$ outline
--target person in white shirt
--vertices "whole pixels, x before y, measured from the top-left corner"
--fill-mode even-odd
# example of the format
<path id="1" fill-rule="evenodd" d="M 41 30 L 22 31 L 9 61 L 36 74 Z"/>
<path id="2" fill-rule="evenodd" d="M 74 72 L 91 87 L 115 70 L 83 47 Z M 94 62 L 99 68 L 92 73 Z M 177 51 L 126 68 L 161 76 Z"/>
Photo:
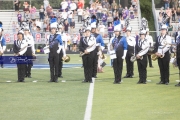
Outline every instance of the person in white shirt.
<path id="1" fill-rule="evenodd" d="M 49 4 L 49 1 L 47 0 L 42 1 L 44 2 L 44 8 L 46 12 L 46 8 Z"/>
<path id="2" fill-rule="evenodd" d="M 30 33 L 29 27 L 26 26 L 23 30 L 24 32 L 24 39 L 27 40 L 28 44 L 27 51 L 26 52 L 26 56 L 31 59 L 34 58 L 31 56 L 35 56 L 35 50 L 34 43 L 34 39 L 32 35 Z M 33 65 L 33 62 L 31 61 L 26 64 L 25 77 L 31 78 L 31 69 Z"/>
<path id="3" fill-rule="evenodd" d="M 77 10 L 78 18 L 78 23 L 79 21 L 82 22 L 83 9 L 81 7 Z"/>
<path id="4" fill-rule="evenodd" d="M 169 83 L 169 69 L 170 55 L 169 50 L 171 45 L 170 44 L 172 43 L 171 38 L 167 33 L 168 30 L 166 29 L 168 29 L 166 25 L 162 25 L 161 30 L 161 35 L 157 37 L 155 45 L 155 51 L 154 49 L 155 54 L 158 58 L 158 64 L 159 66 L 161 79 L 159 83 L 156 84 L 163 84 L 168 85 Z"/>
<path id="5" fill-rule="evenodd" d="M 61 2 L 62 10 L 66 10 L 68 6 L 68 4 L 66 0 L 64 0 Z"/>
<path id="6" fill-rule="evenodd" d="M 105 27 L 106 26 L 102 24 L 102 21 L 98 27 L 99 29 L 99 33 L 100 33 L 102 37 L 104 37 Z"/>
<path id="7" fill-rule="evenodd" d="M 126 56 L 126 68 L 127 72 L 125 77 L 124 75 L 124 78 L 132 78 L 134 74 L 134 62 L 132 62 L 130 61 L 131 57 L 135 55 L 135 46 L 136 44 L 135 37 L 132 37 L 131 35 L 132 27 L 128 26 L 126 30 L 126 38 L 128 45 L 128 47 L 126 48 L 128 48 Z"/>
<path id="8" fill-rule="evenodd" d="M 77 8 L 77 6 L 75 2 L 73 0 L 71 4 L 70 2 L 70 10 L 73 11 L 73 14 Z"/>
<path id="9" fill-rule="evenodd" d="M 73 46 L 72 51 L 75 52 L 76 52 L 78 40 L 78 36 L 79 35 L 75 34 L 73 36 L 72 43 L 73 41 Z"/>
<path id="10" fill-rule="evenodd" d="M 151 35 L 149 35 L 149 28 L 146 28 L 147 33 L 146 38 L 148 40 L 150 47 L 150 48 L 154 46 L 153 39 Z M 153 68 L 152 64 L 151 55 L 152 54 L 148 54 L 149 67 L 152 68 Z M 152 52 L 151 50 L 150 52 Z"/>
<path id="11" fill-rule="evenodd" d="M 68 14 L 64 9 L 61 15 L 65 22 L 66 19 L 67 21 Z"/>
<path id="12" fill-rule="evenodd" d="M 141 30 L 140 33 L 140 39 L 136 42 L 135 53 L 137 61 L 138 70 L 139 74 L 139 82 L 138 80 L 137 84 L 146 84 L 147 74 L 147 53 L 149 49 L 149 43 L 147 39 L 145 38 L 146 36 L 146 30 Z"/>
<path id="13" fill-rule="evenodd" d="M 73 10 L 72 12 L 71 10 L 67 12 L 68 16 L 68 23 L 70 24 L 72 22 L 73 14 Z"/>

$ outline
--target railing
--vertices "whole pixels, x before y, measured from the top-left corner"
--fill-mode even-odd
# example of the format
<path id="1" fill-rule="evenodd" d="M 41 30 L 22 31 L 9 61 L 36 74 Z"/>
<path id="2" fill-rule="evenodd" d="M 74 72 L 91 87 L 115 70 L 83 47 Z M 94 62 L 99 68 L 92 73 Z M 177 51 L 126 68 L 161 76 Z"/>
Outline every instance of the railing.
<path id="1" fill-rule="evenodd" d="M 159 35 L 159 27 L 158 20 L 156 14 L 156 10 L 154 0 L 152 0 L 152 10 L 154 18 L 154 22 L 156 30 L 157 32 L 158 30 L 157 35 L 158 37 Z"/>
<path id="2" fill-rule="evenodd" d="M 139 30 L 141 26 L 141 13 L 140 4 L 140 0 L 138 0 L 138 13 L 139 25 Z"/>

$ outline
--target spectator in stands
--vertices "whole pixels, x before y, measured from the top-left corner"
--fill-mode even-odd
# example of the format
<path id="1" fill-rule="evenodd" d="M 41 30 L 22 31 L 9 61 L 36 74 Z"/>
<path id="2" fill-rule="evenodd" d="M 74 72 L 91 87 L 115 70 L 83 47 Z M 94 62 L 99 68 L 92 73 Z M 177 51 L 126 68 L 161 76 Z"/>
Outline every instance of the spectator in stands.
<path id="1" fill-rule="evenodd" d="M 43 5 L 41 5 L 41 8 L 39 10 L 40 21 L 43 21 L 44 20 L 45 12 L 45 8 L 44 10 Z"/>
<path id="2" fill-rule="evenodd" d="M 75 52 L 76 52 L 78 40 L 78 36 L 75 34 L 74 34 L 72 39 L 73 43 L 73 46 L 72 51 Z"/>
<path id="3" fill-rule="evenodd" d="M 83 8 L 83 4 L 81 0 L 78 0 L 78 9 L 81 8 L 82 9 Z"/>
<path id="4" fill-rule="evenodd" d="M 107 18 L 108 25 L 109 27 L 111 23 L 112 25 L 113 19 L 112 14 L 110 12 Z"/>
<path id="5" fill-rule="evenodd" d="M 44 0 L 43 2 L 44 4 L 44 6 L 45 12 L 48 5 L 49 5 L 49 1 L 48 0 Z"/>
<path id="6" fill-rule="evenodd" d="M 45 22 L 44 20 L 43 25 L 43 32 L 46 32 L 47 26 L 48 25 L 46 20 Z"/>
<path id="7" fill-rule="evenodd" d="M 77 9 L 78 18 L 78 22 L 81 22 L 82 24 L 82 20 L 83 10 L 80 6 L 78 10 Z"/>
<path id="8" fill-rule="evenodd" d="M 21 4 L 19 0 L 15 0 L 14 3 L 15 12 L 18 12 Z"/>
<path id="9" fill-rule="evenodd" d="M 159 27 L 159 31 L 161 28 L 161 26 L 163 18 L 162 13 L 159 13 L 158 21 Z"/>
<path id="10" fill-rule="evenodd" d="M 49 18 L 50 18 L 51 13 L 52 15 L 53 10 L 50 4 L 46 7 L 46 11 Z"/>
<path id="11" fill-rule="evenodd" d="M 178 18 L 178 22 L 180 22 L 180 8 L 178 7 L 176 11 L 177 16 Z"/>
<path id="12" fill-rule="evenodd" d="M 68 33 L 69 24 L 67 20 L 65 20 L 64 25 L 64 29 L 65 33 Z"/>
<path id="13" fill-rule="evenodd" d="M 108 0 L 110 5 L 110 9 L 112 9 L 112 4 L 114 0 Z"/>
<path id="14" fill-rule="evenodd" d="M 104 26 L 102 22 L 101 21 L 99 27 L 98 25 L 99 35 L 100 33 L 103 38 L 104 36 L 105 28 L 105 24 Z"/>
<path id="15" fill-rule="evenodd" d="M 176 15 L 176 11 L 173 7 L 172 9 L 172 14 L 171 12 L 172 16 L 172 22 L 175 22 L 176 21 L 176 17 L 175 17 Z"/>
<path id="16" fill-rule="evenodd" d="M 71 42 L 71 38 L 69 34 L 67 34 L 67 43 L 68 49 L 70 52 Z"/>
<path id="17" fill-rule="evenodd" d="M 66 19 L 67 21 L 68 14 L 64 9 L 62 13 L 61 14 L 61 15 L 65 22 Z"/>
<path id="18" fill-rule="evenodd" d="M 169 8 L 170 6 L 169 5 L 171 0 L 164 0 L 165 5 L 165 9 Z"/>
<path id="19" fill-rule="evenodd" d="M 61 1 L 62 11 L 67 9 L 68 5 L 68 2 L 65 0 L 64 0 L 62 2 Z"/>
<path id="20" fill-rule="evenodd" d="M 68 17 L 68 23 L 70 24 L 72 20 L 73 16 L 73 11 L 69 10 L 67 13 Z"/>
<path id="21" fill-rule="evenodd" d="M 30 10 L 29 8 L 30 12 L 31 18 L 33 21 L 36 19 L 36 9 L 34 5 L 32 8 L 30 4 Z"/>
<path id="22" fill-rule="evenodd" d="M 29 6 L 28 2 L 24 2 L 23 7 L 24 5 L 24 10 L 23 8 L 24 14 L 24 18 L 26 13 L 28 10 L 29 12 Z"/>
<path id="23" fill-rule="evenodd" d="M 119 18 L 123 17 L 122 16 L 123 9 L 121 5 L 122 4 L 119 4 L 118 13 L 119 14 Z"/>
<path id="24" fill-rule="evenodd" d="M 113 3 L 111 5 L 112 12 L 114 12 L 115 8 L 117 11 L 117 2 L 116 4 L 115 0 L 113 0 Z"/>
<path id="25" fill-rule="evenodd" d="M 102 22 L 105 27 L 106 27 L 107 23 L 107 15 L 105 11 L 102 13 Z"/>
<path id="26" fill-rule="evenodd" d="M 70 5 L 70 10 L 74 12 L 72 13 L 75 13 L 75 11 L 77 8 L 77 6 L 75 2 L 73 0 Z"/>
<path id="27" fill-rule="evenodd" d="M 108 28 L 108 32 L 109 40 L 110 42 L 110 40 L 113 36 L 114 26 L 113 28 L 112 23 L 110 23 Z"/>
<path id="28" fill-rule="evenodd" d="M 178 4 L 178 0 L 172 0 L 172 9 L 173 7 L 176 11 L 177 10 Z"/>
<path id="29" fill-rule="evenodd" d="M 120 18 L 121 24 L 121 28 L 122 30 L 125 29 L 126 25 L 125 27 L 125 22 L 123 18 L 123 17 Z"/>
<path id="30" fill-rule="evenodd" d="M 18 11 L 17 17 L 19 26 L 21 27 L 22 18 L 22 14 Z"/>
<path id="31" fill-rule="evenodd" d="M 96 15 L 98 20 L 101 19 L 101 11 L 102 7 L 100 3 L 99 5 L 97 2 L 97 8 Z"/>
<path id="32" fill-rule="evenodd" d="M 74 33 L 75 25 L 75 20 L 73 18 L 70 24 L 70 32 L 71 34 Z"/>

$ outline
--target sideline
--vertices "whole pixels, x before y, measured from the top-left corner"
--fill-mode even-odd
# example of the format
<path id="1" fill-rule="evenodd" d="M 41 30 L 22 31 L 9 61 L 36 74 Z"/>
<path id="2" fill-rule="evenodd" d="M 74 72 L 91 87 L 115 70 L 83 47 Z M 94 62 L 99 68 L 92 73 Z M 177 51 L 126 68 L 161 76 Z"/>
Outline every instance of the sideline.
<path id="1" fill-rule="evenodd" d="M 94 88 L 95 80 L 93 77 L 93 83 L 90 83 L 89 92 L 88 98 L 86 106 L 86 112 L 85 110 L 84 120 L 91 120 L 91 116 L 92 108 L 93 100 Z"/>

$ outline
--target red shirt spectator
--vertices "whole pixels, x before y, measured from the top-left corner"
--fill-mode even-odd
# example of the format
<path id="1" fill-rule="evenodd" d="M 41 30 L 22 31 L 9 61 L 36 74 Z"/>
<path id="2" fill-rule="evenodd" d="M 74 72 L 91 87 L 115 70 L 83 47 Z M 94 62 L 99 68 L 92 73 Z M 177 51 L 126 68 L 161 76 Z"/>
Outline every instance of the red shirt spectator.
<path id="1" fill-rule="evenodd" d="M 83 8 L 83 3 L 79 0 L 78 4 L 78 8 Z"/>

